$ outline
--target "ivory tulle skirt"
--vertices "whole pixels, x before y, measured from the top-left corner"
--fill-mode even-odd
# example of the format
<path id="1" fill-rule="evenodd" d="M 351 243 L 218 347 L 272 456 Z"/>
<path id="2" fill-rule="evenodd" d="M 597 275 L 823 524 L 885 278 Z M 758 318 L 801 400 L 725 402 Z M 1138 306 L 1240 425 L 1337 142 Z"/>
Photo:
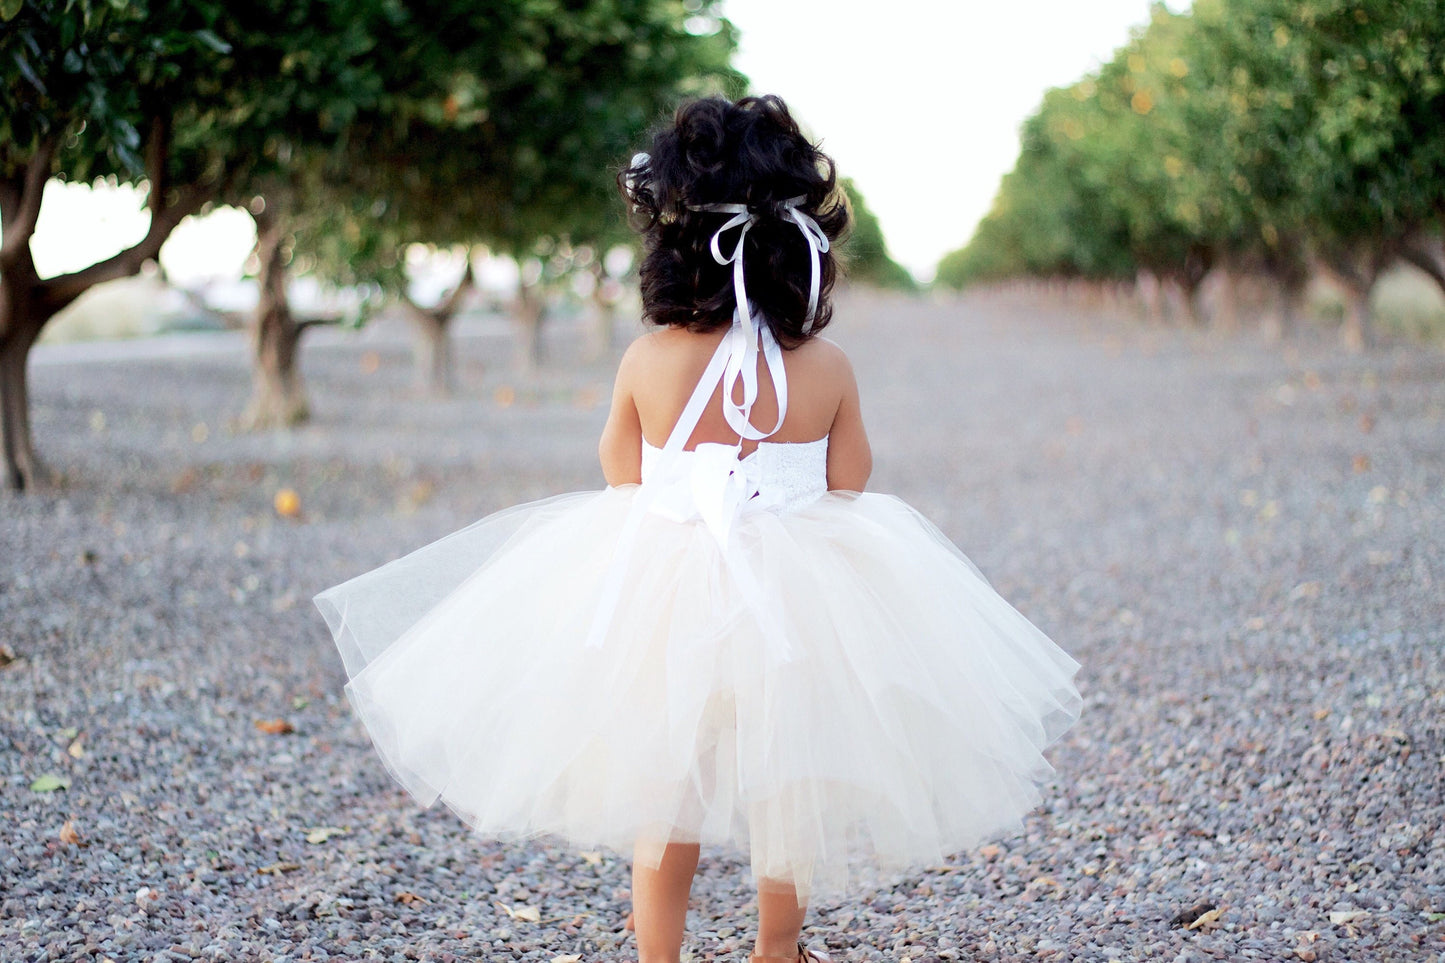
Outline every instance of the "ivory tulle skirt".
<path id="1" fill-rule="evenodd" d="M 932 862 L 1016 826 L 1041 797 L 1037 786 L 1052 770 L 1041 752 L 1076 719 L 1081 701 L 1071 681 L 1078 665 L 991 589 L 971 563 L 929 522 L 899 499 L 879 494 L 830 493 L 785 515 L 760 510 L 739 517 L 729 547 L 745 555 L 757 589 L 743 593 L 717 541 L 704 525 L 644 516 L 605 641 L 599 648 L 584 646 L 617 538 L 637 486 L 557 496 L 503 511 L 316 597 L 345 660 L 350 700 L 392 774 L 424 806 L 440 799 L 483 835 L 506 838 L 553 834 L 584 848 L 605 846 L 656 860 L 665 841 L 723 844 L 749 852 L 756 876 L 794 880 L 801 888 L 842 886 L 861 860 L 890 869 Z M 760 604 L 786 633 L 793 657 L 774 658 L 758 616 Z"/>

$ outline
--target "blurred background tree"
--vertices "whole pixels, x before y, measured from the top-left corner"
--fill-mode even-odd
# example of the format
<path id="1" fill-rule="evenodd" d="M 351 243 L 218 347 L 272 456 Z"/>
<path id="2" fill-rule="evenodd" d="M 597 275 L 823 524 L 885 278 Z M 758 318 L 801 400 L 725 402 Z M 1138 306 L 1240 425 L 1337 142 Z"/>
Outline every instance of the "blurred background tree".
<path id="1" fill-rule="evenodd" d="M 185 216 L 201 210 L 219 194 L 228 178 L 226 129 L 244 107 L 243 85 L 260 79 L 241 70 L 226 83 L 218 83 L 213 67 L 227 46 L 214 31 L 220 8 L 161 0 L 147 5 L 76 0 L 5 0 L 0 5 L 0 238 L 0 434 L 3 438 L 3 487 L 20 488 L 34 486 L 41 473 L 30 432 L 27 370 L 28 352 L 51 317 L 97 283 L 137 273 Z M 46 183 L 53 177 L 74 181 L 106 180 L 148 185 L 149 230 L 138 243 L 82 270 L 41 279 L 29 249 L 40 214 Z"/>
<path id="2" fill-rule="evenodd" d="M 942 259 L 937 280 L 954 287 L 1013 278 L 1116 278 L 1133 273 L 1149 289 L 1157 280 L 1177 288 L 1185 316 L 1198 320 L 1198 288 L 1212 269 L 1220 276 L 1219 324 L 1235 324 L 1236 286 L 1241 275 L 1266 276 L 1278 291 L 1279 314 L 1286 328 L 1312 270 L 1333 279 L 1345 296 L 1344 345 L 1359 350 L 1371 339 L 1370 294 L 1382 272 L 1403 257 L 1445 285 L 1445 28 L 1445 0 L 1199 0 L 1187 15 L 1156 5 L 1149 21 L 1104 66 L 1067 89 L 1051 91 L 1023 129 L 1019 159 L 968 245 Z"/>
<path id="3" fill-rule="evenodd" d="M 466 270 L 448 298 L 423 308 L 408 299 L 404 254 L 410 244 L 486 249 L 526 260 L 540 246 L 590 249 L 626 236 L 613 179 L 621 161 L 645 128 L 685 95 L 741 92 L 746 81 L 728 65 L 736 45 L 731 26 L 706 4 L 653 0 L 618 5 L 610 0 L 566 4 L 525 1 L 483 5 L 454 0 L 407 8 L 387 22 L 366 62 L 388 92 L 372 106 L 362 104 L 339 142 L 295 140 L 287 173 L 255 184 L 265 200 L 249 202 L 269 220 L 268 246 L 281 256 L 262 258 L 262 301 L 257 328 L 292 350 L 258 354 L 256 389 L 246 420 L 256 426 L 295 423 L 307 410 L 295 370 L 294 342 L 303 326 L 281 302 L 286 286 L 275 278 L 297 257 L 316 277 L 335 287 L 363 285 L 381 302 L 393 298 L 407 304 L 418 329 L 419 366 L 433 391 L 444 392 L 450 379 L 446 332 L 472 279 Z M 518 308 L 532 359 L 537 355 L 543 306 L 533 284 L 523 284 Z"/>
<path id="4" fill-rule="evenodd" d="M 405 290 L 404 251 L 408 243 L 484 245 L 523 255 L 539 245 L 599 243 L 621 227 L 610 183 L 615 166 L 647 125 L 681 96 L 709 91 L 741 92 L 744 81 L 729 65 L 735 42 L 731 26 L 704 0 L 444 2 L 404 5 L 391 0 L 265 0 L 244 4 L 70 0 L 0 0 L 0 230 L 0 427 L 4 434 L 4 487 L 30 488 L 41 475 L 30 433 L 26 375 L 28 352 L 49 319 L 95 283 L 139 272 L 184 217 L 222 202 L 246 208 L 256 218 L 259 301 L 253 325 L 254 389 L 242 422 L 255 427 L 294 423 L 307 413 L 296 362 L 299 338 L 306 325 L 337 318 L 294 318 L 287 295 L 287 274 L 299 263 L 333 285 L 356 284 L 383 294 Z M 141 242 L 80 272 L 40 279 L 30 249 L 46 183 L 52 179 L 144 186 L 151 227 Z M 445 332 L 446 304 L 433 306 L 430 324 Z"/>
<path id="5" fill-rule="evenodd" d="M 848 199 L 852 215 L 851 229 L 843 247 L 846 259 L 846 275 L 850 280 L 882 288 L 909 291 L 918 289 L 918 285 L 912 275 L 890 257 L 879 220 L 869 207 L 853 179 L 841 177 L 841 184 Z"/>

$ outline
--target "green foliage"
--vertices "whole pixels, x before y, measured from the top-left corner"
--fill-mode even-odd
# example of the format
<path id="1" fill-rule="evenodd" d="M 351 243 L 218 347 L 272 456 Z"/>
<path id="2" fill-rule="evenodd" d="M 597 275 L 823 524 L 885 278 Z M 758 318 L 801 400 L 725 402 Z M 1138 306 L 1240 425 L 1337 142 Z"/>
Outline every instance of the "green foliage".
<path id="1" fill-rule="evenodd" d="M 464 0 L 451 1 L 406 9 L 406 19 L 388 26 L 389 40 L 371 62 L 389 93 L 375 108 L 359 110 L 347 137 L 335 146 L 296 140 L 286 179 L 272 177 L 257 187 L 282 201 L 298 228 L 296 249 L 318 275 L 337 284 L 372 283 L 392 292 L 406 283 L 399 256 L 407 244 L 487 244 L 491 249 L 525 257 L 552 243 L 601 246 L 629 240 L 613 178 L 647 127 L 686 95 L 714 92 L 739 93 L 745 81 L 728 65 L 736 44 L 732 26 L 706 2 L 588 0 L 566 4 L 526 0 L 480 5 Z"/>
<path id="2" fill-rule="evenodd" d="M 1321 257 L 1365 246 L 1383 252 L 1413 229 L 1439 229 L 1445 212 L 1445 10 L 1444 0 L 1197 0 L 1190 14 L 1178 15 L 1157 4 L 1148 23 L 1102 67 L 1068 88 L 1050 91 L 1023 129 L 1020 157 L 969 244 L 943 259 L 938 281 L 954 286 L 1023 275 L 1126 277 L 1143 268 L 1193 284 L 1215 257 L 1230 256 L 1273 269 L 1311 252 Z"/>
<path id="3" fill-rule="evenodd" d="M 848 200 L 852 216 L 851 230 L 843 246 L 842 253 L 845 259 L 847 277 L 855 281 L 884 288 L 903 290 L 915 290 L 919 285 L 908 271 L 892 259 L 888 252 L 886 242 L 878 219 L 868 206 L 852 178 L 842 178 L 841 183 Z"/>

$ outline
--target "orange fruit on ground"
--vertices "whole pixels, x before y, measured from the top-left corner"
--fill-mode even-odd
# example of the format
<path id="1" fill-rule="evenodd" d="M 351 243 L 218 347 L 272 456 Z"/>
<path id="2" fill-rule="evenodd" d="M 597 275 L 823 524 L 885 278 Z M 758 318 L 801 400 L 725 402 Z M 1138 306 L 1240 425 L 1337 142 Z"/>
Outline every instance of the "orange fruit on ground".
<path id="1" fill-rule="evenodd" d="M 282 488 L 276 492 L 273 501 L 274 508 L 278 515 L 289 518 L 293 518 L 299 515 L 300 509 L 300 501 L 299 496 L 292 488 Z"/>

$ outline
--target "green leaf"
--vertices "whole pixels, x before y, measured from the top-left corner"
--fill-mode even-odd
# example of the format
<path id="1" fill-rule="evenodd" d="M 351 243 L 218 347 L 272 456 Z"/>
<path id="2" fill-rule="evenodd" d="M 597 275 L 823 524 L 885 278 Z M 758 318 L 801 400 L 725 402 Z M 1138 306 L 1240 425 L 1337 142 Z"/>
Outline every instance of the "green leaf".
<path id="1" fill-rule="evenodd" d="M 37 792 L 49 792 L 68 788 L 71 782 L 68 778 L 51 773 L 39 776 L 31 783 L 30 790 Z"/>
<path id="2" fill-rule="evenodd" d="M 13 58 L 22 76 L 27 80 L 42 94 L 48 93 L 46 87 L 24 56 L 18 51 L 14 51 Z"/>
<path id="3" fill-rule="evenodd" d="M 0 0 L 0 19 L 7 21 L 11 20 L 19 14 L 24 4 L 24 0 Z"/>

